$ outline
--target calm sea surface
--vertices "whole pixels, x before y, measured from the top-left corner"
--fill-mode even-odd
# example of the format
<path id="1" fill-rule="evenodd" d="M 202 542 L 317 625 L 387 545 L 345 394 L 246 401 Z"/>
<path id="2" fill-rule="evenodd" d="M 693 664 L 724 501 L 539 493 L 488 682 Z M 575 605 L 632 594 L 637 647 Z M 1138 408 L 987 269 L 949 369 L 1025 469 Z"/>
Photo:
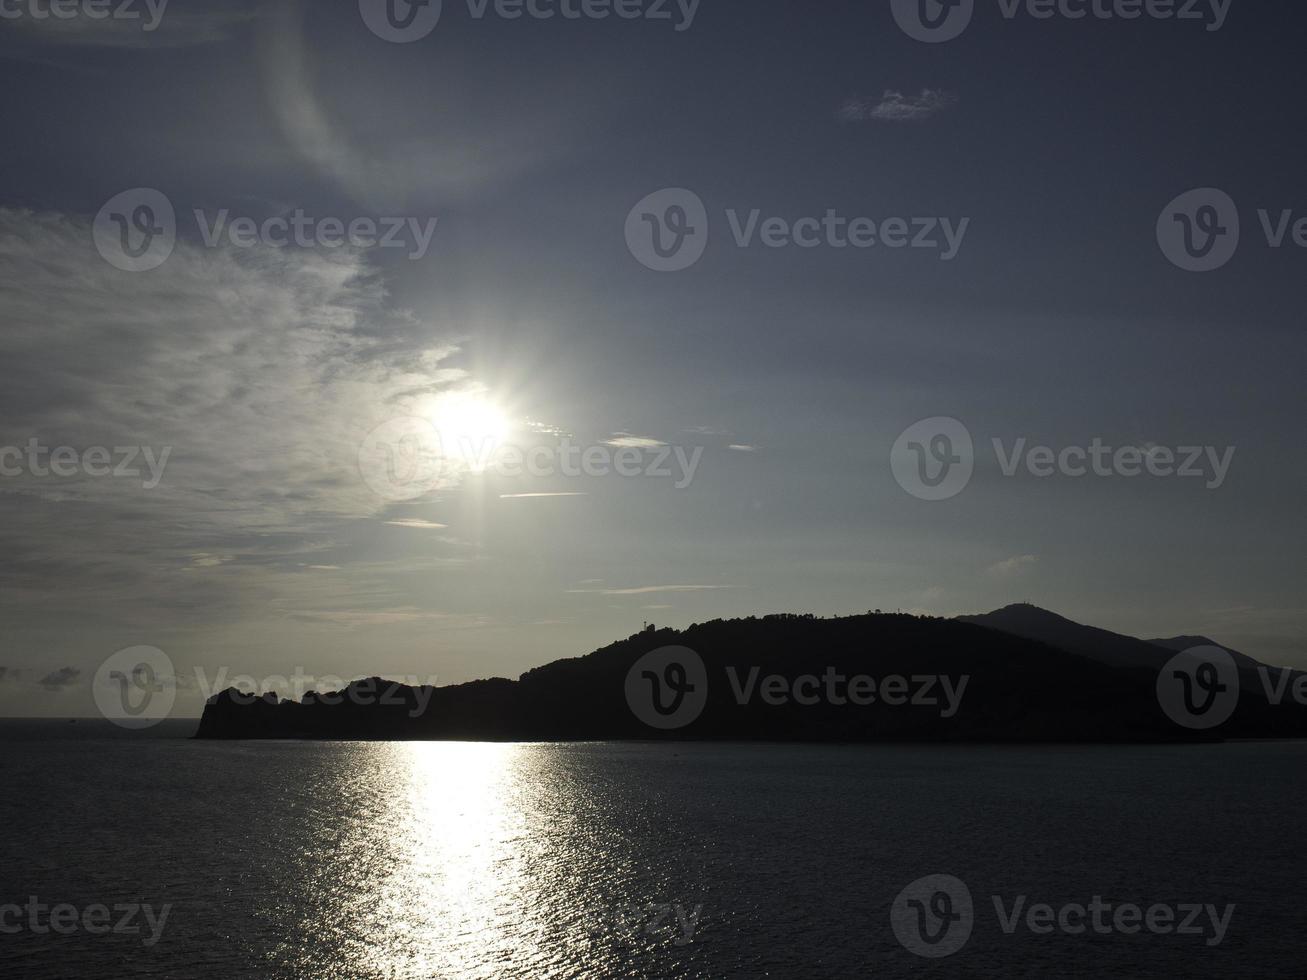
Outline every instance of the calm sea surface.
<path id="1" fill-rule="evenodd" d="M 1307 801 L 1307 744 L 1235 744 L 1208 747 L 1066 748 L 803 747 L 778 745 L 211 743 L 164 737 L 102 737 L 94 727 L 4 723 L 0 725 L 0 902 L 21 906 L 0 912 L 0 978 L 187 978 L 782 977 L 1301 977 L 1307 974 L 1307 864 L 1302 845 Z M 963 881 L 973 901 L 969 938 L 947 959 L 921 958 L 896 939 L 890 912 L 903 888 L 930 874 Z M 1218 943 L 1206 911 L 1196 923 L 1205 933 L 1061 931 L 1056 910 L 1095 899 L 1112 904 L 1188 906 L 1234 907 Z M 45 905 L 102 906 L 143 906 L 128 931 L 89 935 L 83 920 L 59 934 L 32 931 L 32 900 Z M 1017 900 L 1054 907 L 1052 932 L 1004 929 L 993 895 L 1008 914 Z M 931 915 L 962 915 L 962 905 L 942 905 L 924 900 Z"/>

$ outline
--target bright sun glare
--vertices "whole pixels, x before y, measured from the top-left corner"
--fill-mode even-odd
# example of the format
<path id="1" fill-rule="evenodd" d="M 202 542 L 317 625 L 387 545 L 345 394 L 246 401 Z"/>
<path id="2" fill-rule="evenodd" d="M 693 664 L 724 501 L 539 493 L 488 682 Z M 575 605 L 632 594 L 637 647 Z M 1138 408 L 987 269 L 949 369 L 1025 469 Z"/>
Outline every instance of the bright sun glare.
<path id="1" fill-rule="evenodd" d="M 494 452 L 509 434 L 510 424 L 506 411 L 484 394 L 463 392 L 441 396 L 434 405 L 432 419 L 439 433 L 443 450 L 446 454 L 462 459 L 473 472 L 483 471 Z"/>

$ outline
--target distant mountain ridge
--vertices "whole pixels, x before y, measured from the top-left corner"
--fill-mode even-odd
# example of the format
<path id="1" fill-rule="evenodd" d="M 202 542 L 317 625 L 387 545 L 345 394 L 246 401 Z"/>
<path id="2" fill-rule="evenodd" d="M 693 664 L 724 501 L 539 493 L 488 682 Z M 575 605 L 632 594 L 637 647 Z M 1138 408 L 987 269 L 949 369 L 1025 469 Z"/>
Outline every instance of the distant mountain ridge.
<path id="1" fill-rule="evenodd" d="M 1198 647 L 1215 647 L 1226 650 L 1235 660 L 1239 664 L 1241 669 L 1255 669 L 1266 666 L 1253 658 L 1204 636 L 1177 636 L 1179 637 L 1152 639 L 1147 642 L 1177 652 Z"/>
<path id="2" fill-rule="evenodd" d="M 684 631 L 648 629 L 585 656 L 548 663 L 513 680 L 499 678 L 442 688 L 414 688 L 377 678 L 350 684 L 344 691 L 311 693 L 298 702 L 224 691 L 207 703 L 197 738 L 449 739 L 559 741 L 666 738 L 807 741 L 1158 741 L 1307 736 L 1307 708 L 1297 703 L 1270 705 L 1249 677 L 1236 712 L 1217 732 L 1194 731 L 1178 725 L 1160 707 L 1155 685 L 1183 638 L 1153 643 L 1082 625 L 1033 606 L 1022 605 L 955 619 L 874 614 L 827 619 L 792 614 L 695 624 Z M 1239 654 L 1240 673 L 1261 665 Z"/>
<path id="3" fill-rule="evenodd" d="M 1215 647 L 1229 652 L 1241 670 L 1254 670 L 1266 666 L 1253 658 L 1202 636 L 1181 636 L 1163 639 L 1143 640 L 1095 627 L 1083 625 L 1036 606 L 1020 602 L 986 614 L 956 617 L 960 621 L 985 626 L 1015 635 L 1038 640 L 1115 666 L 1160 668 L 1177 652 L 1200 647 Z"/>
<path id="4" fill-rule="evenodd" d="M 1077 623 L 1059 615 L 1029 604 L 1014 604 L 986 614 L 958 617 L 959 621 L 983 626 L 1016 636 L 1035 639 L 1100 662 L 1120 667 L 1158 669 L 1173 655 L 1150 642 Z"/>

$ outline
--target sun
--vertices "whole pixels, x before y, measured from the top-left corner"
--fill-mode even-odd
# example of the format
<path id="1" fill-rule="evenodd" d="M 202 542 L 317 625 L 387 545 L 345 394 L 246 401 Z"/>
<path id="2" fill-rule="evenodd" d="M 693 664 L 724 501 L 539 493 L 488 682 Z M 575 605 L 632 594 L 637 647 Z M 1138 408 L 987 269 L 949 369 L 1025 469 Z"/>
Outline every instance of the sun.
<path id="1" fill-rule="evenodd" d="M 477 473 L 483 472 L 510 431 L 510 420 L 504 409 L 485 393 L 458 392 L 439 396 L 433 407 L 431 417 L 440 437 L 443 452 L 448 456 L 462 461 L 470 471 Z"/>

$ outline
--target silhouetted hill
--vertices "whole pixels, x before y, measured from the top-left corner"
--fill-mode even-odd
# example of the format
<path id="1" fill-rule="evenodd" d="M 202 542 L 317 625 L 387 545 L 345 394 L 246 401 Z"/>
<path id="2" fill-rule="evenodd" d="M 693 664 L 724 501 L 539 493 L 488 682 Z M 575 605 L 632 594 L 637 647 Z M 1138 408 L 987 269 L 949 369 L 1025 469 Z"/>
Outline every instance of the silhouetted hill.
<path id="1" fill-rule="evenodd" d="M 959 617 L 960 621 L 973 623 L 1053 645 L 1103 663 L 1124 668 L 1141 667 L 1154 671 L 1161 668 L 1175 653 L 1200 647 L 1215 647 L 1231 654 L 1246 686 L 1262 687 L 1258 671 L 1268 669 L 1265 665 L 1251 657 L 1204 636 L 1190 635 L 1147 641 L 1074 622 L 1059 615 L 1029 604 L 1014 604 L 987 614 Z"/>
<path id="2" fill-rule="evenodd" d="M 529 671 L 518 680 L 495 679 L 442 688 L 413 688 L 376 678 L 353 683 L 343 692 L 318 692 L 296 702 L 225 691 L 209 700 L 197 735 L 204 738 L 271 738 L 573 740 L 677 738 L 837 741 L 932 740 L 965 741 L 1130 741 L 1307 735 L 1307 709 L 1293 704 L 1270 710 L 1263 697 L 1247 699 L 1216 735 L 1180 728 L 1158 706 L 1157 673 L 1173 654 L 1159 645 L 1086 627 L 1028 605 L 959 620 L 881 614 L 829 619 L 788 615 L 707 622 L 682 631 L 651 628 L 582 657 L 558 661 Z M 693 655 L 665 655 L 655 664 L 644 658 L 667 647 L 689 648 Z"/>
<path id="3" fill-rule="evenodd" d="M 959 617 L 959 621 L 984 626 L 1017 636 L 1040 641 L 1109 665 L 1157 670 L 1173 655 L 1149 642 L 1074 622 L 1059 615 L 1029 604 L 1014 604 L 987 614 Z"/>
<path id="4" fill-rule="evenodd" d="M 1215 647 L 1226 650 L 1231 655 L 1242 670 L 1255 670 L 1263 665 L 1253 658 L 1204 636 L 1180 636 L 1171 638 L 1155 639 L 1146 642 L 1177 652 L 1198 647 Z"/>

